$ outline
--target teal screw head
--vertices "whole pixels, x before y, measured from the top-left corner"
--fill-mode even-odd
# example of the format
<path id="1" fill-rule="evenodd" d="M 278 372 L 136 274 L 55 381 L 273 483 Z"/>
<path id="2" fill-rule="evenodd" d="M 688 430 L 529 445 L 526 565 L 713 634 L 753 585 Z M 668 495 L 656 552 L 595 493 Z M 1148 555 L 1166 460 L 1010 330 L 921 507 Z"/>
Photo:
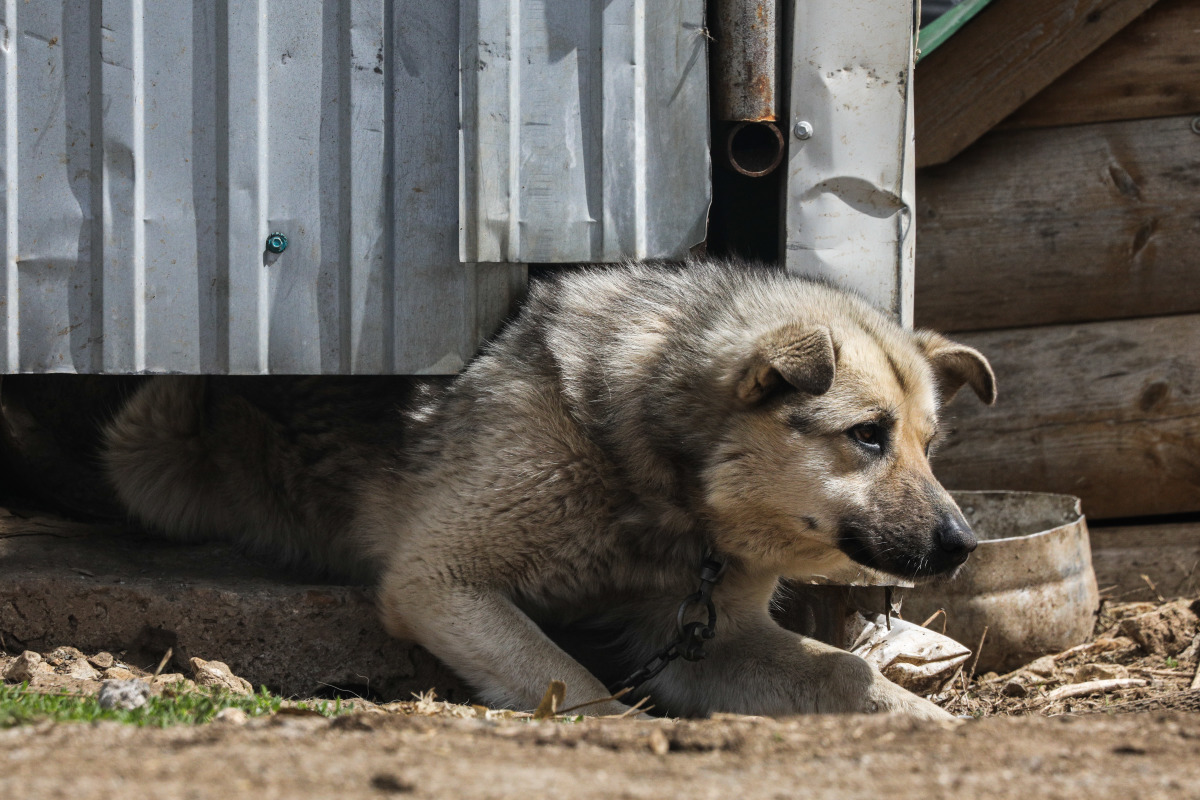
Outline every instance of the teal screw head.
<path id="1" fill-rule="evenodd" d="M 288 241 L 285 235 L 279 232 L 274 232 L 267 237 L 266 244 L 266 250 L 271 253 L 275 254 L 279 254 L 285 251 L 288 246 Z"/>

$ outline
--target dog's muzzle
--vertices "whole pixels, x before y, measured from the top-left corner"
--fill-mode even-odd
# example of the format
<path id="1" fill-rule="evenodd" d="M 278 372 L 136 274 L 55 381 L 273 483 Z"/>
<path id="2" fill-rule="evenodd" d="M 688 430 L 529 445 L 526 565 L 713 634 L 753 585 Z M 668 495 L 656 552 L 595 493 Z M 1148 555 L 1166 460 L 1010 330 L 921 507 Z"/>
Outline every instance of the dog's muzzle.
<path id="1" fill-rule="evenodd" d="M 839 534 L 838 547 L 857 563 L 907 579 L 927 578 L 951 573 L 964 563 L 979 543 L 970 527 L 957 509 L 952 509 L 940 514 L 932 530 L 925 528 L 921 531 L 891 530 L 885 533 L 851 523 L 842 525 Z"/>
<path id="2" fill-rule="evenodd" d="M 943 515 L 934 533 L 934 541 L 938 549 L 938 553 L 930 557 L 930 565 L 936 572 L 946 572 L 964 563 L 979 543 L 973 532 L 960 513 L 956 510 Z"/>

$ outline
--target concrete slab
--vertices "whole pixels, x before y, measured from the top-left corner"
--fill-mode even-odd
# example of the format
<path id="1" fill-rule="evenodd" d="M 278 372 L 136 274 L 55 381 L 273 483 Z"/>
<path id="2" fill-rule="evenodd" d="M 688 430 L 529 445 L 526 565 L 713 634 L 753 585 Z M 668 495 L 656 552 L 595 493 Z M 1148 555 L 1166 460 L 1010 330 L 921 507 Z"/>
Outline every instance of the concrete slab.
<path id="1" fill-rule="evenodd" d="M 89 652 L 104 650 L 123 654 L 126 662 L 153 669 L 168 647 L 174 648 L 173 669 L 189 673 L 188 660 L 194 656 L 226 662 L 238 676 L 286 695 L 317 696 L 337 687 L 387 700 L 408 699 L 412 693 L 435 688 L 439 697 L 460 701 L 469 699 L 466 689 L 449 671 L 418 645 L 389 638 L 377 621 L 371 597 L 365 588 L 318 583 L 280 575 L 280 569 L 253 560 L 233 547 L 219 544 L 181 545 L 154 539 L 117 527 L 87 525 L 43 517 L 20 517 L 0 509 L 0 647 L 14 653 L 26 649 L 45 652 L 64 644 Z"/>

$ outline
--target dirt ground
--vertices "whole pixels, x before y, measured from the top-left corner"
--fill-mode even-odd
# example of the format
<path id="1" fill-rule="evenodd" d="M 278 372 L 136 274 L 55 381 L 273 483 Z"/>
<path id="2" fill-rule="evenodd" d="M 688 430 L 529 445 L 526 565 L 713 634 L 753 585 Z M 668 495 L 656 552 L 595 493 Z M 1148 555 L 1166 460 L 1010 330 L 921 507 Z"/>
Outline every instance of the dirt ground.
<path id="1" fill-rule="evenodd" d="M 573 723 L 364 714 L 333 719 L 281 716 L 235 726 L 223 723 L 165 729 L 141 729 L 118 724 L 25 726 L 0 732 L 0 789 L 6 797 L 110 798 L 119 796 L 288 798 L 409 796 L 457 798 L 521 798 L 557 795 L 575 798 L 922 798 L 1183 798 L 1200 796 L 1200 716 L 1154 712 L 1150 714 L 981 719 L 941 725 L 878 717 L 831 717 L 784 720 L 724 719 L 690 722 L 588 721 Z"/>
<path id="2" fill-rule="evenodd" d="M 744 797 L 935 798 L 945 797 L 1200 798 L 1200 689 L 1193 689 L 1200 645 L 1195 600 L 1105 604 L 1092 642 L 1003 675 L 961 676 L 934 700 L 963 719 L 939 725 L 886 717 L 813 717 L 782 720 L 724 717 L 700 721 L 542 720 L 425 700 L 384 705 L 358 702 L 355 713 L 331 719 L 294 712 L 164 729 L 141 728 L 113 723 L 38 723 L 0 730 L 0 796 L 111 797 L 130 792 L 157 797 L 344 797 L 406 795 L 415 797 L 504 798 L 560 794 L 576 798 Z M 97 691 L 108 670 L 123 670 L 118 657 L 59 648 L 36 668 L 32 686 L 43 692 Z M 186 675 L 160 676 L 155 691 L 186 686 Z M 0 657 L 0 672 L 15 663 L 11 654 Z"/>

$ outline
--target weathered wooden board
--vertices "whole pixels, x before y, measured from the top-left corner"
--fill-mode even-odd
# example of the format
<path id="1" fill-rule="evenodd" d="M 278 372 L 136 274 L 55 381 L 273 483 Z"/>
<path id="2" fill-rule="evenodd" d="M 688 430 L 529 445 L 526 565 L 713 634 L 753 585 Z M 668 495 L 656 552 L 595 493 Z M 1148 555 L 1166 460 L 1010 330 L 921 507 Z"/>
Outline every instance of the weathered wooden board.
<path id="1" fill-rule="evenodd" d="M 1200 113 L 1200 4 L 1193 0 L 1160 0 L 1154 6 L 1020 108 L 1001 125 L 1006 128 L 1050 126 Z"/>
<path id="2" fill-rule="evenodd" d="M 1200 248 L 1200 137 L 1191 130 L 1191 117 L 1166 118 L 1036 130 L 993 132 L 952 163 L 918 173 L 916 292 L 916 324 L 947 330 L 988 329 L 1200 311 L 1200 286 L 1195 269 Z"/>
<path id="3" fill-rule="evenodd" d="M 1124 600 L 1154 600 L 1160 597 L 1168 599 L 1180 596 L 1195 596 L 1200 589 L 1200 523 L 1177 523 L 1090 529 L 1092 560 L 1098 583 L 1105 597 Z"/>
<path id="4" fill-rule="evenodd" d="M 935 471 L 949 489 L 1006 489 L 1060 492 L 1080 496 L 1088 518 L 1131 517 L 1200 510 L 1200 314 L 1168 317 L 963 334 L 956 338 L 981 350 L 990 360 L 998 376 L 999 398 L 993 407 L 985 407 L 966 391 L 945 410 L 949 437 L 934 460 Z"/>
<path id="5" fill-rule="evenodd" d="M 1154 0 L 994 0 L 957 33 L 919 63 L 914 84 L 917 166 L 937 164 L 950 160 L 1154 4 Z"/>

